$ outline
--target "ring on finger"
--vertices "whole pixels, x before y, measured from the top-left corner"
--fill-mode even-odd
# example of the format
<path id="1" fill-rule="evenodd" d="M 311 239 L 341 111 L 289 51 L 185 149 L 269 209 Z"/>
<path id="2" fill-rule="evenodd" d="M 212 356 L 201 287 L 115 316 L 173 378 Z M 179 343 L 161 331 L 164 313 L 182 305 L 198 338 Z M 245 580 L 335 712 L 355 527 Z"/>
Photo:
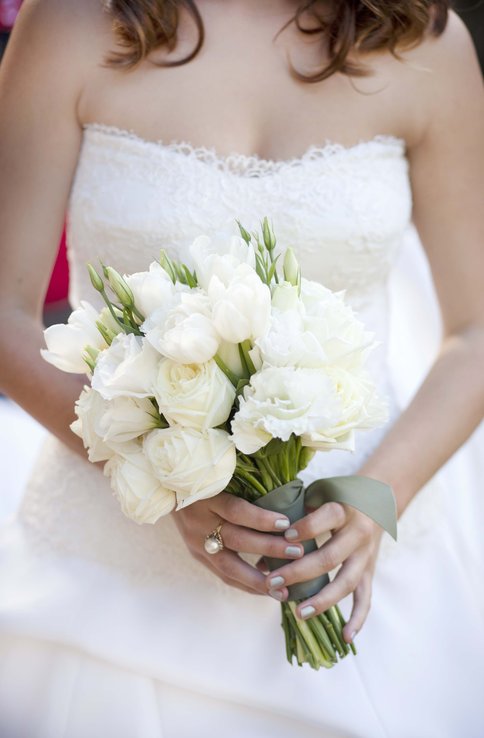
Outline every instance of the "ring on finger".
<path id="1" fill-rule="evenodd" d="M 224 522 L 220 522 L 218 526 L 210 533 L 205 537 L 204 548 L 207 553 L 211 555 L 218 553 L 224 549 L 224 544 L 223 539 L 221 533 L 221 529 Z"/>

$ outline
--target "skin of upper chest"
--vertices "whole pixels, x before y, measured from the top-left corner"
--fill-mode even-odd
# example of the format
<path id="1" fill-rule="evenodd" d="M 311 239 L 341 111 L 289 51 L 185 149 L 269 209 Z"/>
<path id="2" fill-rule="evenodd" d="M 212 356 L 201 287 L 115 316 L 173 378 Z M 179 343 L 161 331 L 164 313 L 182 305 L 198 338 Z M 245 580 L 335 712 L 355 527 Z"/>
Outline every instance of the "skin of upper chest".
<path id="1" fill-rule="evenodd" d="M 196 58 L 185 65 L 169 68 L 159 67 L 146 60 L 133 70 L 122 70 L 96 66 L 87 81 L 79 105 L 81 123 L 100 122 L 131 130 L 147 140 L 185 140 L 196 146 L 210 146 L 222 155 L 234 152 L 257 155 L 267 159 L 287 159 L 298 156 L 310 146 L 329 140 L 348 146 L 379 134 L 393 134 L 410 142 L 418 137 L 423 119 L 418 106 L 408 100 L 417 94 L 411 80 L 412 72 L 386 52 L 364 60 L 374 72 L 371 76 L 355 79 L 339 73 L 316 84 L 295 80 L 289 73 L 289 63 L 305 74 L 314 73 L 325 60 L 323 38 L 301 34 L 293 24 L 274 40 L 275 35 L 292 14 L 246 13 L 239 6 L 208 2 L 199 4 L 206 33 L 204 44 Z M 196 40 L 196 29 L 186 14 L 181 13 L 178 48 L 168 54 L 162 50 L 153 55 L 154 60 L 183 58 L 193 47 Z M 106 45 L 105 52 L 115 45 L 114 35 L 106 34 L 112 46 Z"/>

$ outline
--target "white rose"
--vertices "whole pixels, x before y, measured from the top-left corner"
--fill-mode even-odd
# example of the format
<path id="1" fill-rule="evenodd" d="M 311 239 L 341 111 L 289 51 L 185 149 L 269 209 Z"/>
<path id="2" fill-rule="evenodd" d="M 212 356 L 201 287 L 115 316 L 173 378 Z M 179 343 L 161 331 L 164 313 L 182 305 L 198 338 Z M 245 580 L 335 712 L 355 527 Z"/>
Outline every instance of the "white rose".
<path id="1" fill-rule="evenodd" d="M 104 468 L 104 474 L 110 478 L 111 486 L 124 514 L 138 524 L 149 523 L 154 524 L 161 517 L 168 514 L 176 507 L 176 496 L 174 492 L 165 488 L 154 474 L 151 465 L 140 447 L 135 444 L 129 444 L 130 448 L 124 450 L 122 455 L 115 455 L 107 463 Z"/>
<path id="2" fill-rule="evenodd" d="M 336 300 L 343 303 L 344 292 L 334 292 L 318 282 L 302 278 L 301 281 L 301 291 L 300 298 L 305 307 L 307 314 L 315 315 L 319 314 L 324 304 Z"/>
<path id="3" fill-rule="evenodd" d="M 146 319 L 159 308 L 171 307 L 177 291 L 171 279 L 167 273 L 158 262 L 152 262 L 149 267 L 149 271 L 140 272 L 129 275 L 123 275 L 133 294 L 136 307 Z"/>
<path id="4" fill-rule="evenodd" d="M 44 337 L 47 349 L 41 349 L 41 355 L 49 363 L 66 372 L 75 373 L 86 373 L 88 367 L 82 358 L 87 345 L 99 350 L 105 349 L 107 345 L 96 327 L 96 322 L 98 318 L 98 312 L 89 302 L 81 301 L 81 306 L 70 314 L 67 324 L 59 324 L 48 327 L 44 332 Z"/>
<path id="5" fill-rule="evenodd" d="M 179 364 L 169 359 L 161 361 L 157 378 L 154 387 L 154 393 L 161 412 L 170 424 L 176 424 L 201 430 L 218 426 L 226 421 L 231 411 L 235 398 L 235 389 L 224 373 L 219 368 L 214 360 L 201 364 Z"/>
<path id="6" fill-rule="evenodd" d="M 75 412 L 77 419 L 70 426 L 71 430 L 83 440 L 84 447 L 88 450 L 88 459 L 93 463 L 108 460 L 113 456 L 114 452 L 112 448 L 104 442 L 103 434 L 100 430 L 99 423 L 108 406 L 108 402 L 102 398 L 100 394 L 88 387 L 84 387 L 79 398 L 75 404 Z"/>
<path id="7" fill-rule="evenodd" d="M 133 334 L 122 334 L 117 335 L 112 342 L 111 346 L 99 355 L 92 379 L 92 387 L 96 390 L 106 399 L 112 399 L 119 396 L 150 397 L 153 393 L 152 389 L 158 368 L 159 355 L 146 340 Z"/>
<path id="8" fill-rule="evenodd" d="M 208 295 L 213 307 L 213 322 L 216 329 L 223 339 L 232 343 L 240 343 L 247 339 L 253 340 L 263 335 L 269 326 L 271 307 L 271 294 L 268 286 L 262 282 L 255 270 L 245 263 L 235 269 L 231 278 L 225 284 L 217 275 L 213 275 L 208 286 Z"/>
<path id="9" fill-rule="evenodd" d="M 277 367 L 295 367 L 318 368 L 323 366 L 327 363 L 328 359 L 323 347 L 318 339 L 311 331 L 305 330 L 303 314 L 298 310 L 289 309 L 283 312 L 277 309 L 273 308 L 271 316 L 270 327 L 267 333 L 262 337 L 256 340 L 255 347 L 259 352 L 261 361 L 266 365 Z"/>
<path id="10" fill-rule="evenodd" d="M 255 254 L 252 244 L 248 246 L 241 236 L 227 233 L 219 233 L 212 237 L 203 235 L 196 238 L 190 247 L 190 252 L 194 265 L 199 285 L 207 291 L 212 275 L 217 275 L 225 285 L 229 281 L 238 265 L 245 263 L 255 268 Z"/>
<path id="11" fill-rule="evenodd" d="M 244 390 L 244 396 L 240 398 L 240 407 L 231 424 L 234 441 L 237 448 L 244 453 L 253 453 L 265 445 L 273 438 L 278 438 L 286 442 L 293 433 L 298 436 L 323 428 L 334 426 L 341 417 L 341 403 L 335 391 L 334 385 L 324 370 L 266 367 L 252 376 L 250 384 Z"/>
<path id="12" fill-rule="evenodd" d="M 166 357 L 183 364 L 196 363 L 203 363 L 210 360 L 217 352 L 220 340 L 211 318 L 211 307 L 208 298 L 201 291 L 195 290 L 180 294 L 178 304 L 166 313 L 162 313 L 157 309 L 141 328 L 146 332 L 146 338 L 154 347 L 158 351 Z"/>
<path id="13" fill-rule="evenodd" d="M 341 411 L 340 416 L 336 422 L 305 433 L 302 437 L 303 444 L 317 450 L 329 450 L 336 448 L 354 450 L 354 431 L 373 428 L 383 425 L 388 418 L 388 409 L 387 402 L 378 396 L 373 382 L 365 372 L 356 373 L 348 371 L 340 367 L 328 367 L 326 372 L 340 401 Z"/>
<path id="14" fill-rule="evenodd" d="M 356 371 L 363 366 L 370 350 L 376 345 L 373 341 L 373 334 L 366 331 L 364 325 L 356 317 L 352 309 L 344 303 L 340 295 L 329 291 L 321 285 L 303 280 L 306 293 L 302 292 L 302 299 L 294 308 L 290 308 L 290 301 L 279 301 L 283 306 L 283 310 L 273 307 L 269 330 L 265 335 L 256 341 L 256 347 L 259 351 L 263 362 L 273 366 L 292 366 L 313 368 L 336 365 Z"/>
<path id="15" fill-rule="evenodd" d="M 334 293 L 318 283 L 302 279 L 301 300 L 305 308 L 304 319 L 304 329 L 311 332 L 317 339 L 324 351 L 327 364 L 337 364 L 348 369 L 359 370 L 364 364 L 369 353 L 377 344 L 374 340 L 374 334 L 366 330 L 364 324 L 358 320 L 352 308 L 343 301 L 343 293 Z"/>
<path id="16" fill-rule="evenodd" d="M 211 497 L 224 490 L 230 481 L 235 470 L 236 460 L 235 448 L 229 434 L 219 429 L 209 429 L 203 432 L 190 428 L 175 427 L 153 431 L 144 439 L 144 450 L 153 467 L 155 473 L 164 486 L 176 492 L 178 510 L 198 500 Z"/>

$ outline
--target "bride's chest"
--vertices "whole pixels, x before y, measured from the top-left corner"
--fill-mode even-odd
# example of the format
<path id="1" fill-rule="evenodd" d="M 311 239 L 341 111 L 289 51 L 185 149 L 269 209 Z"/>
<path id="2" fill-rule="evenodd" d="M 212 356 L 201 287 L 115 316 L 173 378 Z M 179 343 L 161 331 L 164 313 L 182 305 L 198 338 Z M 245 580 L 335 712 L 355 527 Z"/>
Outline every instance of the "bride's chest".
<path id="1" fill-rule="evenodd" d="M 235 227 L 236 217 L 249 230 L 256 228 L 265 214 L 272 220 L 280 247 L 292 245 L 298 254 L 305 275 L 324 282 L 334 289 L 359 289 L 385 279 L 411 212 L 411 194 L 403 140 L 389 136 L 379 136 L 348 148 L 330 143 L 311 147 L 300 157 L 282 162 L 235 154 L 222 157 L 209 149 L 195 149 L 188 144 L 147 142 L 124 131 L 92 125 L 87 127 L 69 203 L 68 231 L 72 262 L 99 258 L 126 272 L 142 269 L 164 248 L 178 258 L 188 261 L 188 246 L 197 235 Z"/>

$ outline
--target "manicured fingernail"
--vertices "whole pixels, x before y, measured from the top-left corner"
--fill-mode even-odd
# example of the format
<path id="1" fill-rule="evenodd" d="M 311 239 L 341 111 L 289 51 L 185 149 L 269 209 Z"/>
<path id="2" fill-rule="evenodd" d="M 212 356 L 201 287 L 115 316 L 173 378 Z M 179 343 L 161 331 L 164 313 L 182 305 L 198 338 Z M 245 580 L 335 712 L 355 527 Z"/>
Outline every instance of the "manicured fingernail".
<path id="1" fill-rule="evenodd" d="M 283 577 L 281 576 L 275 576 L 269 580 L 270 587 L 271 589 L 275 589 L 284 585 L 285 581 Z"/>
<path id="2" fill-rule="evenodd" d="M 277 530 L 284 530 L 288 529 L 290 525 L 290 521 L 287 519 L 281 519 L 283 518 L 276 520 L 274 524 L 274 528 Z"/>
<path id="3" fill-rule="evenodd" d="M 306 619 L 312 616 L 316 613 L 316 609 L 312 606 L 307 606 L 303 608 L 302 608 L 300 612 L 301 618 Z"/>
<path id="4" fill-rule="evenodd" d="M 283 601 L 285 599 L 285 595 L 282 591 L 278 590 L 274 590 L 270 589 L 268 593 L 270 596 L 279 601 Z"/>
<path id="5" fill-rule="evenodd" d="M 285 533 L 285 538 L 289 540 L 293 540 L 297 538 L 298 536 L 298 532 L 297 530 L 293 528 L 289 528 Z"/>
<path id="6" fill-rule="evenodd" d="M 300 557 L 303 553 L 302 549 L 298 546 L 287 546 L 285 549 L 285 554 L 290 557 Z"/>
<path id="7" fill-rule="evenodd" d="M 356 636 L 357 632 L 355 629 L 351 634 L 350 641 L 353 641 L 354 637 Z"/>

